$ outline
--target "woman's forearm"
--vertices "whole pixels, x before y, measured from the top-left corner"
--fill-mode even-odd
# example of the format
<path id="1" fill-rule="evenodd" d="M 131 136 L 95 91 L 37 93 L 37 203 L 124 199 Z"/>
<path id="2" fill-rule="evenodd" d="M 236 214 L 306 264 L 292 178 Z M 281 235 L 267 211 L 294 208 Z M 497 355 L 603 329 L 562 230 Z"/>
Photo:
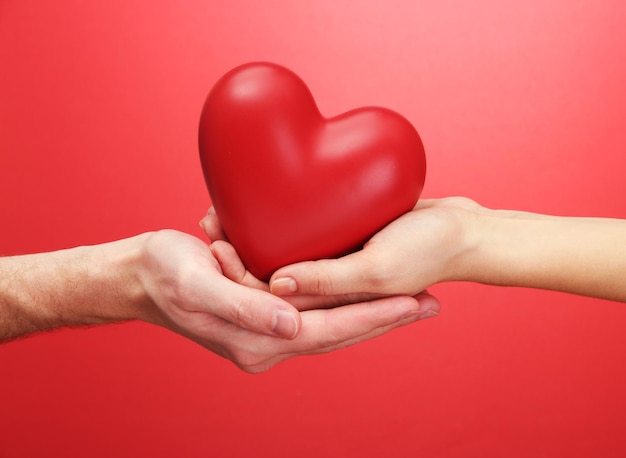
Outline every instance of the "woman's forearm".
<path id="1" fill-rule="evenodd" d="M 472 240 L 473 247 L 465 257 L 463 271 L 467 280 L 496 285 L 521 286 L 554 290 L 621 301 L 626 301 L 626 221 L 606 218 L 584 218 L 551 216 L 514 211 L 485 210 L 480 211 L 468 240 Z"/>

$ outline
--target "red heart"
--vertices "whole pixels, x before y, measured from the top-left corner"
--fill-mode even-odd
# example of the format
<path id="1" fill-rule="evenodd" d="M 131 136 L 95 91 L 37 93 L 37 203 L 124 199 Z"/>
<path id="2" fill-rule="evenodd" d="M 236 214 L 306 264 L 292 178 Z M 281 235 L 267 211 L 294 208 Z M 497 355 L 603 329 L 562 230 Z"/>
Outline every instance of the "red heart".
<path id="1" fill-rule="evenodd" d="M 199 130 L 199 148 L 204 174 L 212 202 L 225 233 L 247 267 L 258 278 L 267 280 L 277 268 L 298 261 L 340 256 L 361 247 L 373 234 L 415 205 L 423 188 L 426 167 L 424 149 L 418 133 L 406 119 L 391 110 L 377 107 L 361 108 L 327 119 L 321 115 L 309 90 L 303 81 L 289 69 L 270 63 L 249 63 L 231 70 L 218 81 L 209 93 L 202 112 Z"/>

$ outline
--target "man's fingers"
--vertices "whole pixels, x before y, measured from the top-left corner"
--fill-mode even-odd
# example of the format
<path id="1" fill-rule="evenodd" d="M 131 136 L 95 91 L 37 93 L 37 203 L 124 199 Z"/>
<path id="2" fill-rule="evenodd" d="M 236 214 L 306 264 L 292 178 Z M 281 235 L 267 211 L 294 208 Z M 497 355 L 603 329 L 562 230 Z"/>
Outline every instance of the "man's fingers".
<path id="1" fill-rule="evenodd" d="M 351 293 L 353 294 L 334 295 L 330 296 L 312 295 L 301 295 L 281 296 L 301 312 L 314 309 L 328 309 L 346 305 L 364 302 L 389 296 L 389 295 L 366 293 Z"/>
<path id="2" fill-rule="evenodd" d="M 218 260 L 224 276 L 236 283 L 253 288 L 269 291 L 268 285 L 255 277 L 247 270 L 232 245 L 226 241 L 218 240 L 210 245 L 210 249 L 214 256 Z"/>
<path id="3" fill-rule="evenodd" d="M 408 296 L 396 296 L 363 303 L 350 305 L 328 310 L 314 310 L 302 312 L 302 326 L 298 338 L 286 344 L 292 357 L 297 354 L 312 354 L 325 352 L 345 347 L 420 319 L 435 316 L 440 307 L 438 301 L 430 295 L 425 295 L 418 299 Z"/>
<path id="4" fill-rule="evenodd" d="M 287 339 L 295 338 L 301 327 L 301 320 L 300 313 L 291 305 L 282 299 L 263 291 L 236 284 L 224 278 L 217 290 L 208 311 L 238 326 L 255 332 Z"/>
<path id="5" fill-rule="evenodd" d="M 211 241 L 223 240 L 228 241 L 227 237 L 222 228 L 216 213 L 213 207 L 210 207 L 208 210 L 206 215 L 201 219 L 199 223 L 201 227 Z"/>
<path id="6" fill-rule="evenodd" d="M 324 353 L 343 348 L 384 334 L 398 327 L 406 325 L 418 320 L 435 316 L 441 308 L 437 299 L 424 292 L 415 297 L 405 296 L 390 297 L 370 302 L 345 306 L 330 310 L 312 310 L 301 313 L 302 323 L 300 331 L 295 339 L 289 341 L 252 333 L 230 323 L 223 322 L 216 335 L 227 345 L 218 346 L 221 354 L 229 359 L 242 369 L 251 373 L 264 372 L 280 362 L 295 356 Z M 205 342 L 201 339 L 196 340 L 211 349 L 211 342 Z"/>
<path id="7" fill-rule="evenodd" d="M 435 297 L 425 290 L 413 297 L 420 303 L 420 319 L 423 319 L 431 317 L 436 316 L 440 313 L 441 307 L 439 300 Z"/>

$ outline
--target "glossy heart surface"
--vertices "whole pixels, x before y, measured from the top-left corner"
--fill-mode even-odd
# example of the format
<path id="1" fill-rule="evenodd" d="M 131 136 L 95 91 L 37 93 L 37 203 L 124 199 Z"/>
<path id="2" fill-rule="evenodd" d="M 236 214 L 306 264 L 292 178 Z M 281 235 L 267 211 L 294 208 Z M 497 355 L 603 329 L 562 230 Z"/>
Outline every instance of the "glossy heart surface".
<path id="1" fill-rule="evenodd" d="M 409 121 L 394 111 L 379 107 L 362 107 L 328 119 L 322 116 L 307 85 L 293 72 L 277 64 L 259 62 L 241 65 L 224 75 L 211 90 L 203 107 L 199 129 L 199 147 L 202 166 L 211 200 L 225 233 L 246 266 L 257 277 L 266 281 L 276 269 L 298 261 L 337 257 L 358 249 L 374 234 L 396 218 L 414 207 L 423 189 L 426 167 L 424 148 L 416 130 Z"/>

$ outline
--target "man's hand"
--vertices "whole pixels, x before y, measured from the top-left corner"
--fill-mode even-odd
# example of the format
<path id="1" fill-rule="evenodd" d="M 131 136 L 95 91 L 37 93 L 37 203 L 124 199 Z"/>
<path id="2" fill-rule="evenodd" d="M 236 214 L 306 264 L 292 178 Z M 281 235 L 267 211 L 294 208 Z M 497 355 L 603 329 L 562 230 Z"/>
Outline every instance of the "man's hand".
<path id="1" fill-rule="evenodd" d="M 302 310 L 302 327 L 297 337 L 289 341 L 258 335 L 233 326 L 225 326 L 223 342 L 233 353 L 224 355 L 248 372 L 257 372 L 266 370 L 279 362 L 295 356 L 333 351 L 383 334 L 393 329 L 419 320 L 437 315 L 440 309 L 439 301 L 424 291 L 416 296 L 398 296 L 367 300 L 360 295 L 347 295 L 324 297 L 291 297 L 287 299 Z M 225 276 L 238 283 L 264 291 L 268 290 L 269 286 L 254 277 L 247 271 L 231 244 L 221 240 L 211 244 L 211 250 L 219 262 Z M 331 309 L 311 309 L 315 306 L 336 307 Z"/>
<path id="2" fill-rule="evenodd" d="M 329 352 L 385 333 L 392 329 L 436 314 L 440 306 L 434 297 L 424 294 L 415 298 L 406 296 L 380 299 L 327 310 L 307 310 L 297 315 L 298 333 L 291 341 L 272 336 L 271 326 L 275 312 L 293 313 L 293 306 L 267 292 L 268 286 L 251 275 L 245 268 L 231 245 L 223 241 L 213 243 L 210 248 L 200 241 L 188 235 L 171 231 L 155 233 L 146 243 L 142 281 L 158 312 L 155 322 L 189 338 L 218 354 L 228 358 L 245 371 L 254 373 L 264 371 L 281 361 L 295 356 Z"/>
<path id="3" fill-rule="evenodd" d="M 137 265 L 138 277 L 148 300 L 155 306 L 152 313 L 147 316 L 149 320 L 192 337 L 206 338 L 207 332 L 226 323 L 261 334 L 290 339 L 295 337 L 301 325 L 301 318 L 297 310 L 287 302 L 267 292 L 237 284 L 224 276 L 220 265 L 208 245 L 195 237 L 177 231 L 163 230 L 149 235 L 143 242 L 141 256 Z"/>
<path id="4" fill-rule="evenodd" d="M 388 298 L 331 309 L 299 311 L 288 302 L 269 293 L 268 286 L 247 274 L 233 248 L 225 242 L 210 247 L 200 240 L 181 232 L 166 230 L 99 245 L 0 259 L 0 341 L 65 326 L 83 326 L 139 319 L 170 329 L 229 359 L 242 369 L 253 373 L 265 371 L 279 362 L 294 356 L 332 351 L 380 335 L 390 330 L 436 313 L 439 307 L 435 299 L 427 295 Z"/>

